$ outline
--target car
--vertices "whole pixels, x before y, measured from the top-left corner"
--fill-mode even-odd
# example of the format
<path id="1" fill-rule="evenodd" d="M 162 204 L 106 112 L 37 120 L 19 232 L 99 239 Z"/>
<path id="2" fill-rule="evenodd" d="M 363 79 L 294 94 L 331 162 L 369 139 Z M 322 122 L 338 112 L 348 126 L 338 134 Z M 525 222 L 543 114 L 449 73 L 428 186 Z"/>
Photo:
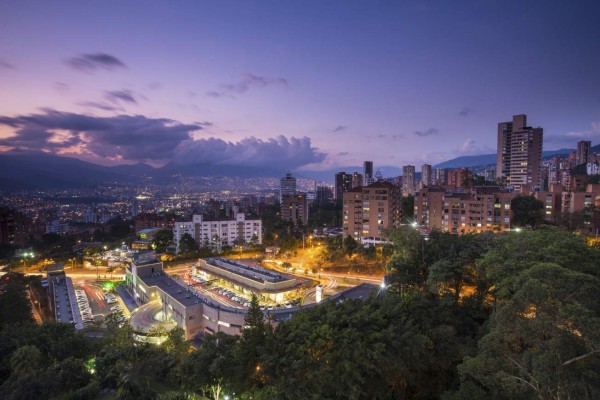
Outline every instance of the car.
<path id="1" fill-rule="evenodd" d="M 284 304 L 285 308 L 292 308 L 292 307 L 291 303 L 286 301 Z"/>
<path id="2" fill-rule="evenodd" d="M 267 308 L 267 310 L 270 310 L 268 311 L 273 310 L 273 306 L 271 305 L 270 304 Z"/>

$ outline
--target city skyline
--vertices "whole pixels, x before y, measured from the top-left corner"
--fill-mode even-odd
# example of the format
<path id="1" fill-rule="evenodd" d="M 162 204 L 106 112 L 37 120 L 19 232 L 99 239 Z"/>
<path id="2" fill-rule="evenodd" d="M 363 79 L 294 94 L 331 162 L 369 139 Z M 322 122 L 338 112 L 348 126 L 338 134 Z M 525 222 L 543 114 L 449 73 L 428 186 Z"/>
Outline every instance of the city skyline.
<path id="1" fill-rule="evenodd" d="M 459 156 L 495 153 L 496 125 L 508 115 L 528 114 L 533 127 L 544 126 L 544 151 L 574 146 L 580 139 L 596 142 L 600 131 L 600 104 L 594 90 L 600 83 L 597 73 L 599 29 L 593 18 L 599 6 L 595 3 L 572 5 L 549 3 L 542 9 L 529 4 L 412 2 L 400 5 L 385 2 L 376 8 L 364 2 L 283 4 L 279 3 L 179 3 L 177 9 L 161 2 L 141 8 L 133 2 L 108 8 L 102 5 L 67 2 L 31 6 L 9 1 L 0 5 L 4 34 L 0 40 L 0 149 L 42 150 L 104 164 L 147 162 L 156 166 L 172 162 L 184 164 L 202 160 L 208 163 L 244 166 L 274 166 L 283 170 L 325 170 L 359 165 L 377 154 L 376 167 L 434 164 Z M 528 31 L 505 28 L 526 26 Z"/>

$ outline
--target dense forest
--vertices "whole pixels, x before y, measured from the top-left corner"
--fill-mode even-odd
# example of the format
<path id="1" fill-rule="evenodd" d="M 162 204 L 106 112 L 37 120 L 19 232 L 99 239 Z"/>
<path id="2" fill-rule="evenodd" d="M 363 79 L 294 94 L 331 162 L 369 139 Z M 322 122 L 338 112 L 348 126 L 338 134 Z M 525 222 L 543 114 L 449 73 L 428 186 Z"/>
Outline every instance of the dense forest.
<path id="1" fill-rule="evenodd" d="M 25 292 L 26 280 L 13 274 L 3 276 L 0 297 L 0 398 L 13 399 L 226 399 L 572 399 L 600 399 L 600 252 L 583 239 L 549 226 L 532 231 L 458 236 L 434 232 L 426 239 L 408 226 L 391 233 L 395 249 L 388 265 L 390 273 L 386 287 L 375 291 L 369 299 L 332 302 L 299 312 L 290 320 L 272 328 L 254 301 L 241 336 L 207 335 L 201 347 L 191 352 L 180 331 L 175 329 L 161 346 L 134 343 L 131 328 L 110 324 L 104 338 L 94 339 L 61 324 L 35 325 L 28 310 Z"/>

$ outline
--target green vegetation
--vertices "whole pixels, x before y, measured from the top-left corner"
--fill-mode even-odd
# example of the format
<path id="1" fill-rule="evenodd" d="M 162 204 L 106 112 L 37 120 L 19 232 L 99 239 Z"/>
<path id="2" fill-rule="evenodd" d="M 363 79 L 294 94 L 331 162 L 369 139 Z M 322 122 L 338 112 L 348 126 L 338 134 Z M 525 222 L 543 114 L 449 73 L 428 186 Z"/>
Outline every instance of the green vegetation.
<path id="1" fill-rule="evenodd" d="M 33 325 L 30 314 L 21 307 L 18 316 L 0 315 L 0 399 L 94 399 L 104 390 L 118 399 L 223 399 L 226 395 L 238 399 L 548 399 L 600 399 L 600 258 L 600 251 L 587 245 L 584 239 L 544 225 L 532 231 L 459 236 L 434 231 L 427 240 L 411 227 L 404 226 L 390 233 L 392 254 L 388 262 L 389 278 L 387 287 L 376 291 L 368 299 L 331 302 L 296 313 L 292 319 L 272 328 L 253 299 L 242 333 L 238 338 L 219 333 L 206 337 L 200 349 L 190 352 L 180 329 L 173 330 L 162 345 L 134 344 L 131 328 L 110 323 L 104 339 L 88 339 L 67 325 Z M 9 286 L 23 284 L 14 276 L 3 283 L 1 296 L 12 296 L 12 305 L 23 305 L 28 301 Z M 349 241 L 339 246 L 344 252 L 357 251 Z"/>

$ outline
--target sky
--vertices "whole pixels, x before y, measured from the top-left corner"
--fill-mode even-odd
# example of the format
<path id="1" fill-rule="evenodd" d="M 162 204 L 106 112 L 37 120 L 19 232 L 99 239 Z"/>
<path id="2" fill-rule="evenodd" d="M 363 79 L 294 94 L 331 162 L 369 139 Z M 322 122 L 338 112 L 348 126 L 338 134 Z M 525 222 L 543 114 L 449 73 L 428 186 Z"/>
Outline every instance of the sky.
<path id="1" fill-rule="evenodd" d="M 249 1 L 47 1 L 7 0 L 0 2 L 0 151 L 45 151 L 106 165 L 143 162 L 158 166 L 168 163 L 191 164 L 200 162 L 245 166 L 270 166 L 286 170 L 328 170 L 360 165 L 370 159 L 378 167 L 441 162 L 458 156 L 495 153 L 497 122 L 510 120 L 514 114 L 527 114 L 529 125 L 544 127 L 544 150 L 574 147 L 578 140 L 600 141 L 600 1 L 378 1 L 279 0 Z"/>

